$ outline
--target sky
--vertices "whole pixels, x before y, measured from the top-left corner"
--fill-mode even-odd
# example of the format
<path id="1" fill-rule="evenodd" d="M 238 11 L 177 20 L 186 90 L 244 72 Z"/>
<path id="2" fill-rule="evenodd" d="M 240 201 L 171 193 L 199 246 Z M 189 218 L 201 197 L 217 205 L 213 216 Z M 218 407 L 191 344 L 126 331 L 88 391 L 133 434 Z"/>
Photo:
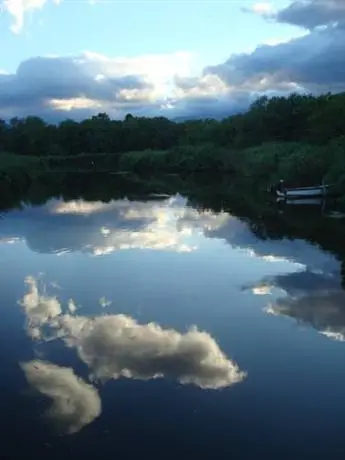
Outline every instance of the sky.
<path id="1" fill-rule="evenodd" d="M 337 92 L 345 90 L 345 0 L 279 0 L 268 2 L 258 2 L 246 0 L 0 0 L 0 118 L 8 119 L 15 116 L 39 115 L 49 121 L 69 118 L 80 119 L 105 111 L 113 118 L 122 118 L 128 113 L 140 116 L 193 117 L 223 117 L 246 109 L 253 100 L 262 95 L 283 95 L 293 92 Z"/>

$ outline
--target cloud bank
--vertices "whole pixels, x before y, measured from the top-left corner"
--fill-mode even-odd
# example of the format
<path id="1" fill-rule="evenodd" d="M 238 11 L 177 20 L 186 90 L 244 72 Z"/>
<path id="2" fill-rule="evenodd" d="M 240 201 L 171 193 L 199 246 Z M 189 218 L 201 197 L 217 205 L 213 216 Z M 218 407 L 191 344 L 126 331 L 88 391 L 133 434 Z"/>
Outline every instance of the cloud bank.
<path id="1" fill-rule="evenodd" d="M 58 429 L 67 434 L 71 434 L 75 433 L 96 419 L 101 414 L 101 401 L 97 391 L 92 385 L 88 384 L 75 374 L 71 368 L 57 366 L 50 363 L 38 360 L 27 362 L 21 365 L 28 383 L 39 392 L 52 400 L 52 405 L 46 415 L 57 425 Z"/>
<path id="2" fill-rule="evenodd" d="M 196 252 L 203 243 L 199 238 L 222 240 L 234 248 L 245 250 L 248 254 L 269 261 L 289 261 L 293 270 L 307 269 L 327 273 L 339 273 L 339 262 L 333 254 L 320 251 L 319 247 L 304 240 L 284 238 L 280 240 L 258 238 L 247 222 L 242 221 L 226 212 L 201 211 L 188 206 L 185 198 L 177 195 L 160 201 L 130 201 L 126 199 L 116 200 L 105 203 L 99 201 L 89 202 L 78 200 L 63 202 L 55 199 L 40 207 L 24 207 L 21 211 L 15 210 L 5 213 L 0 230 L 0 241 L 9 242 L 24 240 L 30 249 L 35 252 L 60 254 L 70 252 L 80 252 L 100 256 L 131 249 L 139 249 L 175 252 Z"/>
<path id="3" fill-rule="evenodd" d="M 200 116 L 223 117 L 246 109 L 251 102 L 260 95 L 283 95 L 293 91 L 319 93 L 328 91 L 335 92 L 345 90 L 345 71 L 343 63 L 343 52 L 345 48 L 345 11 L 344 2 L 339 0 L 296 0 L 281 10 L 273 12 L 266 5 L 249 9 L 248 14 L 259 14 L 266 20 L 298 26 L 305 31 L 304 35 L 286 42 L 259 46 L 254 51 L 230 56 L 225 62 L 205 67 L 199 75 L 191 75 L 192 54 L 181 52 L 165 55 L 142 56 L 125 58 L 88 52 L 73 56 L 39 57 L 20 62 L 15 73 L 0 73 L 0 117 L 24 116 L 32 114 L 39 115 L 51 121 L 67 118 L 81 119 L 103 111 L 107 112 L 114 118 L 122 118 L 129 112 L 139 116 L 195 117 Z M 14 15 L 21 17 L 24 3 L 26 9 L 42 7 L 44 0 L 7 1 Z"/>
<path id="4" fill-rule="evenodd" d="M 15 238 L 25 239 L 29 247 L 34 251 L 46 253 L 59 253 L 77 251 L 93 254 L 98 256 L 129 249 L 141 249 L 180 252 L 191 252 L 197 250 L 197 246 L 192 237 L 207 229 L 216 228 L 224 224 L 229 218 L 228 214 L 224 213 L 217 214 L 205 211 L 201 212 L 186 207 L 186 199 L 179 196 L 175 196 L 161 201 L 149 201 L 145 202 L 124 200 L 118 200 L 105 203 L 99 201 L 91 202 L 76 200 L 65 202 L 54 200 L 39 208 L 27 207 L 20 211 L 15 211 L 7 213 L 3 220 L 0 232 L 0 237 L 5 241 L 11 241 Z"/>
<path id="5" fill-rule="evenodd" d="M 345 46 L 345 3 L 338 0 L 298 0 L 293 2 L 285 8 L 274 13 L 268 12 L 263 15 L 269 19 L 281 23 L 286 23 L 306 29 L 306 34 L 301 37 L 292 39 L 288 42 L 270 46 L 266 45 L 258 47 L 255 51 L 249 54 L 242 54 L 230 57 L 227 61 L 219 65 L 207 68 L 206 72 L 217 75 L 227 84 L 252 90 L 285 92 L 294 91 L 306 91 L 315 93 L 345 90 L 345 71 L 342 62 L 342 57 Z"/>

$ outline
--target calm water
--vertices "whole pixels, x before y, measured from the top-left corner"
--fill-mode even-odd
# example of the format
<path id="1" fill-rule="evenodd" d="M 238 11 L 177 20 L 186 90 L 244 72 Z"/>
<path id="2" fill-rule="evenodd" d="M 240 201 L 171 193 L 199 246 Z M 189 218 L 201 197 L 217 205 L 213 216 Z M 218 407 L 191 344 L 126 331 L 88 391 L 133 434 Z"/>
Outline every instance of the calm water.
<path id="1" fill-rule="evenodd" d="M 345 458 L 345 392 L 345 296 L 341 286 L 341 261 L 335 251 L 329 252 L 301 237 L 284 236 L 284 224 L 279 238 L 259 237 L 258 225 L 229 213 L 198 210 L 188 205 L 188 199 L 178 194 L 162 200 L 129 201 L 124 199 L 109 202 L 53 199 L 41 206 L 28 205 L 6 212 L 0 221 L 1 301 L 1 443 L 3 456 L 29 454 L 34 458 L 84 458 L 135 458 L 139 456 L 157 458 L 258 459 L 322 459 Z M 331 232 L 325 240 L 333 247 Z"/>

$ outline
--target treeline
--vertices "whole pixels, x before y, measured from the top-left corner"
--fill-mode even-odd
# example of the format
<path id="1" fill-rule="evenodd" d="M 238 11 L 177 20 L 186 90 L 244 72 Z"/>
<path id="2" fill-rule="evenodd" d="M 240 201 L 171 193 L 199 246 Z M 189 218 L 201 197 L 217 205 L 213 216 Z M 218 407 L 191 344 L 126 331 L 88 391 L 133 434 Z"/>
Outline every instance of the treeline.
<path id="1" fill-rule="evenodd" d="M 102 113 L 80 122 L 66 120 L 56 125 L 47 123 L 40 118 L 32 116 L 22 119 L 14 118 L 7 122 L 0 120 L 0 151 L 23 155 L 48 156 L 68 156 L 83 153 L 97 154 L 101 153 L 120 154 L 127 152 L 150 150 L 167 150 L 181 146 L 212 145 L 218 147 L 231 147 L 235 149 L 242 149 L 270 142 L 300 142 L 316 145 L 326 145 L 333 139 L 345 136 L 345 93 L 335 95 L 329 94 L 319 96 L 291 94 L 287 97 L 262 97 L 252 104 L 246 113 L 234 115 L 219 121 L 211 119 L 176 122 L 163 117 L 146 118 L 133 116 L 129 113 L 123 121 L 113 120 L 106 114 Z"/>

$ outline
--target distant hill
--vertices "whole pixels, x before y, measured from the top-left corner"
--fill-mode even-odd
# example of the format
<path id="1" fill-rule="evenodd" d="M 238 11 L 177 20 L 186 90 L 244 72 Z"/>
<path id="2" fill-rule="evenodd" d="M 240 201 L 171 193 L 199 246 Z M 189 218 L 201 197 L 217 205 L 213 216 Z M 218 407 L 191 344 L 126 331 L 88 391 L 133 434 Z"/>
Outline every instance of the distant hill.
<path id="1" fill-rule="evenodd" d="M 172 121 L 177 122 L 182 122 L 192 120 L 196 120 L 201 118 L 201 119 L 204 117 L 190 116 L 179 116 L 174 118 L 173 117 Z"/>
<path id="2" fill-rule="evenodd" d="M 172 121 L 176 122 L 177 123 L 182 122 L 180 123 L 187 121 L 208 119 L 208 118 L 217 119 L 217 117 L 207 116 L 193 115 L 195 116 L 181 116 L 173 118 Z"/>

